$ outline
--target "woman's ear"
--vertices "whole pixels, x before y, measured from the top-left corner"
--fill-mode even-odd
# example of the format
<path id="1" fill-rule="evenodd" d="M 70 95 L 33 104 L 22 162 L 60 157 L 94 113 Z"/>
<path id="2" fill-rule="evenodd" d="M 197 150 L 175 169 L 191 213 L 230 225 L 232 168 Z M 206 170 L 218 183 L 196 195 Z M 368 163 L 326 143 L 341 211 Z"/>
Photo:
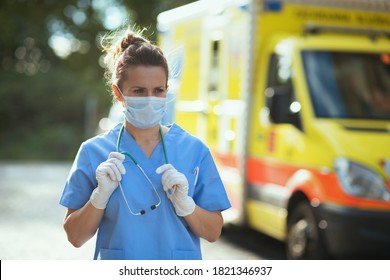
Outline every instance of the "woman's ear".
<path id="1" fill-rule="evenodd" d="M 119 89 L 116 85 L 113 84 L 112 86 L 112 90 L 117 101 L 122 102 L 124 100 L 121 93 Z"/>

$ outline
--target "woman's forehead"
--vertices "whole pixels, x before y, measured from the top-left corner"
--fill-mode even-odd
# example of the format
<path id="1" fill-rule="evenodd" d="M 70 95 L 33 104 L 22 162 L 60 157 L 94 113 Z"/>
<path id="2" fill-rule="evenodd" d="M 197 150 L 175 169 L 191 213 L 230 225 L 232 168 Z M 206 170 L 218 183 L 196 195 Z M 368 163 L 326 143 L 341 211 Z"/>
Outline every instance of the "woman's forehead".
<path id="1" fill-rule="evenodd" d="M 149 84 L 153 83 L 154 84 L 161 84 L 159 83 L 165 84 L 167 80 L 166 72 L 165 71 L 163 67 L 157 66 L 132 66 L 127 69 L 124 79 L 124 83 L 129 83 L 133 84 L 134 83 Z"/>

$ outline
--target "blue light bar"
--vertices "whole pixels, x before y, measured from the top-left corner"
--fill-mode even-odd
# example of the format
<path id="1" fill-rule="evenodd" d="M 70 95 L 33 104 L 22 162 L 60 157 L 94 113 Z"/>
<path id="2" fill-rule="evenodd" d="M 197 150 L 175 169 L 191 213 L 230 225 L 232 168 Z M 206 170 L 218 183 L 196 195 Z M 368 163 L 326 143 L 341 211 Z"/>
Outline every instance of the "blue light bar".
<path id="1" fill-rule="evenodd" d="M 269 11 L 280 11 L 282 8 L 282 1 L 278 0 L 266 0 L 264 4 L 264 10 Z"/>

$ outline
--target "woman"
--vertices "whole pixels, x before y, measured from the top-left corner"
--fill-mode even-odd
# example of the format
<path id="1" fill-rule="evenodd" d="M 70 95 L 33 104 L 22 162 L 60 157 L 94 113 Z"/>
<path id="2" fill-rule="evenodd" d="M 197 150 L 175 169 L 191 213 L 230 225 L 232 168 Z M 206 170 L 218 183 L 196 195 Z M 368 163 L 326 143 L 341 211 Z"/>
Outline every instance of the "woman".
<path id="1" fill-rule="evenodd" d="M 165 112 L 168 75 L 168 65 L 162 51 L 140 35 L 128 30 L 121 39 L 105 48 L 107 53 L 105 59 L 108 71 L 108 77 L 115 99 L 124 105 L 125 124 L 119 124 L 108 132 L 85 141 L 80 147 L 69 175 L 60 203 L 68 208 L 64 222 L 64 227 L 69 241 L 76 247 L 80 247 L 98 232 L 94 259 L 201 259 L 200 238 L 213 242 L 220 238 L 223 222 L 221 212 L 231 206 L 209 150 L 202 142 L 185 131 L 176 124 L 161 127 L 160 122 Z"/>

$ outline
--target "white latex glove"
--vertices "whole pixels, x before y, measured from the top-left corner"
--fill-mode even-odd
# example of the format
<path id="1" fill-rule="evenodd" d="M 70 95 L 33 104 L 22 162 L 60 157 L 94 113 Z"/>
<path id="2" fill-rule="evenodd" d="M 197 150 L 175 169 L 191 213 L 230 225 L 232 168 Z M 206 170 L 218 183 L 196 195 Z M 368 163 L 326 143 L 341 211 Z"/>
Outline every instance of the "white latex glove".
<path id="1" fill-rule="evenodd" d="M 105 209 L 110 197 L 113 192 L 118 186 L 122 178 L 121 175 L 126 173 L 123 163 L 125 157 L 123 154 L 116 152 L 111 152 L 107 160 L 103 162 L 97 167 L 96 172 L 96 178 L 99 186 L 95 188 L 90 198 L 92 205 L 96 208 L 101 209 Z"/>
<path id="2" fill-rule="evenodd" d="M 188 196 L 188 183 L 187 179 L 184 174 L 179 172 L 170 164 L 164 164 L 156 169 L 156 173 L 160 174 L 163 173 L 162 178 L 162 182 L 164 190 L 171 201 L 173 205 L 178 216 L 185 216 L 189 215 L 194 212 L 196 206 L 194 201 L 192 197 Z"/>

